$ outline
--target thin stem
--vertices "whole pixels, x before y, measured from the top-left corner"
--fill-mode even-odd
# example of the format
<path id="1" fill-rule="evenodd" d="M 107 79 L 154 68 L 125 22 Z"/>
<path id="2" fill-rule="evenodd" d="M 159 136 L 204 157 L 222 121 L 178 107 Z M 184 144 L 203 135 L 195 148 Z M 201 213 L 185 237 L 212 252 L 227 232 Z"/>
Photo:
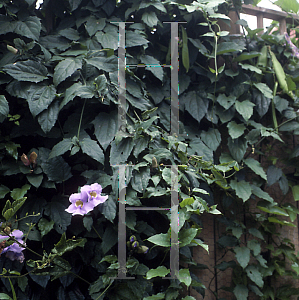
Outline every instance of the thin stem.
<path id="1" fill-rule="evenodd" d="M 85 99 L 84 102 L 81 113 L 79 123 L 77 137 L 79 141 L 80 132 L 82 121 L 84 110 L 87 99 Z"/>
<path id="2" fill-rule="evenodd" d="M 274 100 L 274 98 L 276 95 L 278 84 L 278 83 L 276 80 L 273 92 L 272 105 L 272 112 L 273 124 L 276 131 L 278 134 L 278 124 L 276 114 Z"/>
<path id="3" fill-rule="evenodd" d="M 112 284 L 113 282 L 113 281 L 112 279 L 110 283 L 100 296 L 97 298 L 95 299 L 97 300 L 107 291 Z"/>
<path id="4" fill-rule="evenodd" d="M 102 238 L 98 232 L 95 228 L 93 224 L 92 227 L 100 239 L 102 240 Z"/>

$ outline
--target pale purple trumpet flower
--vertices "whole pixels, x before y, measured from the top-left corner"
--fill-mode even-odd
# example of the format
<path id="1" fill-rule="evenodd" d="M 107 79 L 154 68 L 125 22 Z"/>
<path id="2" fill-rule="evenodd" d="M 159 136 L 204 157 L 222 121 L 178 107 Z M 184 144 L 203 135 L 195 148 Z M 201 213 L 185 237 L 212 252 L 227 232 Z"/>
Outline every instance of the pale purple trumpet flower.
<path id="1" fill-rule="evenodd" d="M 293 44 L 288 34 L 286 32 L 285 35 L 286 40 L 290 47 L 292 51 L 292 56 L 298 58 L 299 58 L 299 51 L 297 47 Z"/>
<path id="2" fill-rule="evenodd" d="M 21 264 L 24 260 L 24 255 L 22 251 L 24 250 L 24 247 L 20 246 L 20 244 L 25 245 L 24 241 L 22 240 L 23 232 L 19 230 L 14 230 L 11 232 L 11 236 L 14 237 L 17 242 L 18 240 L 18 243 L 16 243 L 16 242 L 11 245 L 7 247 L 6 247 L 2 250 L 1 254 L 5 254 L 6 257 L 13 261 L 16 260 L 20 262 Z M 8 240 L 10 237 L 10 236 L 6 236 L 0 235 L 0 239 L 2 240 L 4 239 Z"/>
<path id="3" fill-rule="evenodd" d="M 72 214 L 73 215 L 84 215 L 91 211 L 98 205 L 105 202 L 107 200 L 108 196 L 101 196 L 102 188 L 100 184 L 96 183 L 95 183 L 91 185 L 86 185 L 82 187 L 80 193 L 75 193 L 70 196 L 69 200 L 72 204 L 65 210 L 68 212 Z"/>

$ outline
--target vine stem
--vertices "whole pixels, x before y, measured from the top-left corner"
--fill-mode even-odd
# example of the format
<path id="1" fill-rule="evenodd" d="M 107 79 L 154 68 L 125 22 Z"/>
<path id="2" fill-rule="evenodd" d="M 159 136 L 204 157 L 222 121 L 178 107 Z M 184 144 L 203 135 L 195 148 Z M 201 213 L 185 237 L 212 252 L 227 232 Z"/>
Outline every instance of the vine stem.
<path id="1" fill-rule="evenodd" d="M 92 227 L 100 239 L 102 240 L 102 238 L 98 232 L 95 228 L 93 224 Z"/>
<path id="2" fill-rule="evenodd" d="M 96 298 L 96 300 L 100 299 L 100 298 L 109 288 L 112 284 L 113 283 L 113 279 L 106 288 L 98 298 Z"/>
<path id="3" fill-rule="evenodd" d="M 83 113 L 84 113 L 85 106 L 87 99 L 85 99 L 84 102 L 81 113 L 79 123 L 77 137 L 79 141 L 79 139 L 81 126 L 83 117 Z"/>

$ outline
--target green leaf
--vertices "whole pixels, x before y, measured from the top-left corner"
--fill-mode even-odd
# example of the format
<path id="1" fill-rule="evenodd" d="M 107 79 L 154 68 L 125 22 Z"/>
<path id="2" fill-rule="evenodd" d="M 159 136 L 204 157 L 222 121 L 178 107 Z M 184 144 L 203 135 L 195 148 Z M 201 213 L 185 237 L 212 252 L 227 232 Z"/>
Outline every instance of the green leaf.
<path id="1" fill-rule="evenodd" d="M 62 182 L 67 180 L 72 177 L 71 170 L 70 166 L 67 164 L 61 156 L 57 157 L 55 157 L 41 163 L 41 166 L 44 172 L 48 177 L 50 181 L 58 182 Z"/>
<path id="2" fill-rule="evenodd" d="M 111 49 L 116 50 L 118 47 L 118 35 L 117 30 L 116 28 L 115 32 L 106 32 L 100 31 L 96 33 L 96 37 L 98 41 L 102 46 L 105 49 Z"/>
<path id="3" fill-rule="evenodd" d="M 284 11 L 297 14 L 299 10 L 299 5 L 297 1 L 295 0 L 278 0 L 273 3 L 278 6 Z"/>
<path id="4" fill-rule="evenodd" d="M 211 150 L 216 151 L 221 141 L 221 136 L 219 131 L 218 130 L 218 129 L 209 128 L 208 131 L 202 131 L 200 135 L 201 140 L 208 146 Z"/>
<path id="5" fill-rule="evenodd" d="M 150 242 L 156 245 L 164 247 L 170 247 L 170 236 L 167 232 L 166 234 L 160 233 L 162 234 L 157 234 L 147 239 Z"/>
<path id="6" fill-rule="evenodd" d="M 91 157 L 97 161 L 103 164 L 104 164 L 104 155 L 103 151 L 100 147 L 97 142 L 89 138 L 84 138 L 81 142 L 80 140 L 80 145 L 83 153 L 84 153 Z"/>
<path id="7" fill-rule="evenodd" d="M 63 140 L 58 143 L 53 147 L 48 159 L 50 159 L 54 157 L 59 156 L 72 149 L 73 143 L 71 138 L 64 138 Z"/>
<path id="8" fill-rule="evenodd" d="M 195 237 L 196 237 L 198 233 L 198 229 L 194 228 L 190 228 L 186 229 L 184 228 L 180 230 L 178 236 L 179 240 L 179 244 L 180 248 L 186 246 L 190 244 Z"/>
<path id="9" fill-rule="evenodd" d="M 12 299 L 9 295 L 2 293 L 0 293 L 0 299 L 7 300 L 12 300 Z"/>
<path id="10" fill-rule="evenodd" d="M 105 150 L 106 150 L 108 146 L 111 142 L 115 136 L 117 132 L 117 123 L 118 125 L 117 115 L 114 111 L 109 114 L 102 112 L 92 121 L 92 122 L 94 126 L 94 132 L 96 137 L 98 141 Z"/>
<path id="11" fill-rule="evenodd" d="M 245 47 L 243 45 L 232 42 L 222 42 L 221 44 L 220 42 L 217 48 L 217 55 L 221 55 L 226 53 L 235 52 L 241 52 Z"/>
<path id="12" fill-rule="evenodd" d="M 5 143 L 5 148 L 8 154 L 12 156 L 15 160 L 18 160 L 18 153 L 17 148 L 21 147 L 20 146 L 19 144 L 15 144 L 14 142 L 10 141 Z"/>
<path id="13" fill-rule="evenodd" d="M 72 41 L 78 41 L 80 37 L 78 31 L 72 28 L 66 28 L 64 29 L 59 31 L 59 35 L 60 35 L 67 38 L 68 39 Z"/>
<path id="14" fill-rule="evenodd" d="M 217 98 L 217 102 L 223 107 L 227 110 L 228 109 L 235 103 L 236 99 L 236 97 L 231 95 L 227 96 L 224 94 L 219 94 Z"/>
<path id="15" fill-rule="evenodd" d="M 60 241 L 56 244 L 52 250 L 53 253 L 58 255 L 61 256 L 65 253 L 72 250 L 77 247 L 84 247 L 85 244 L 87 240 L 84 238 L 76 239 L 70 239 L 66 240 L 66 236 L 65 232 L 64 232 L 61 237 Z"/>
<path id="16" fill-rule="evenodd" d="M 147 45 L 149 42 L 149 41 L 145 39 L 142 35 L 137 32 L 139 31 L 127 31 L 126 34 L 126 40 L 125 44 L 127 48 L 131 47 Z"/>
<path id="17" fill-rule="evenodd" d="M 157 25 L 158 21 L 158 19 L 156 13 L 153 11 L 146 12 L 146 10 L 142 15 L 142 21 L 147 25 L 150 27 L 153 27 Z"/>
<path id="18" fill-rule="evenodd" d="M 82 87 L 82 84 L 77 82 L 75 83 L 67 89 L 65 90 L 64 97 L 63 101 L 60 103 L 59 110 L 60 110 L 67 104 L 74 99 L 77 95 L 78 89 Z"/>
<path id="19" fill-rule="evenodd" d="M 294 185 L 293 187 L 292 185 L 292 190 L 293 196 L 295 201 L 298 201 L 299 199 L 299 185 Z"/>
<path id="20" fill-rule="evenodd" d="M 267 176 L 260 163 L 256 160 L 252 158 L 248 158 L 244 160 L 244 163 L 253 171 L 262 178 L 266 180 L 267 180 Z"/>
<path id="21" fill-rule="evenodd" d="M 111 144 L 110 159 L 110 163 L 111 165 L 123 163 L 126 163 L 128 158 L 132 151 L 134 146 L 134 142 L 132 138 L 123 138 L 117 145 L 115 139 Z"/>
<path id="22" fill-rule="evenodd" d="M 55 222 L 54 227 L 54 228 L 59 234 L 63 234 L 71 223 L 71 221 L 72 215 L 65 211 L 66 207 L 65 205 L 61 203 L 61 199 L 57 197 L 57 201 L 53 201 L 48 203 L 45 207 L 45 214 L 50 217 L 51 220 Z"/>
<path id="23" fill-rule="evenodd" d="M 181 24 L 182 39 L 182 58 L 183 66 L 185 67 L 186 71 L 186 73 L 188 73 L 190 65 L 189 58 L 188 42 L 188 38 L 187 33 L 184 27 Z"/>
<path id="24" fill-rule="evenodd" d="M 27 198 L 26 197 L 15 200 L 11 205 L 9 200 L 7 200 L 7 201 L 4 208 L 3 207 L 2 214 L 3 216 L 6 220 L 7 221 L 13 217 L 22 206 L 25 202 Z"/>
<path id="25" fill-rule="evenodd" d="M 148 280 L 155 277 L 164 277 L 170 273 L 170 270 L 168 269 L 164 266 L 160 266 L 155 269 L 150 269 L 146 274 L 146 279 Z"/>
<path id="26" fill-rule="evenodd" d="M 298 276 L 299 274 L 299 266 L 297 262 L 294 262 L 291 266 L 293 270 L 297 273 Z"/>
<path id="27" fill-rule="evenodd" d="M 39 114 L 37 118 L 38 122 L 40 125 L 43 132 L 47 133 L 52 129 L 56 122 L 58 117 L 59 109 L 59 105 L 58 101 L 53 101 L 48 108 Z"/>
<path id="28" fill-rule="evenodd" d="M 90 36 L 93 36 L 96 32 L 101 30 L 105 27 L 106 23 L 105 18 L 96 19 L 95 17 L 91 15 L 88 19 L 85 25 L 86 30 Z"/>
<path id="29" fill-rule="evenodd" d="M 233 291 L 234 295 L 235 295 L 237 300 L 247 300 L 248 298 L 248 292 L 249 292 L 247 287 L 243 285 L 239 284 L 237 284 Z"/>
<path id="30" fill-rule="evenodd" d="M 259 57 L 261 55 L 260 52 L 254 52 L 246 53 L 246 52 L 241 54 L 232 60 L 235 62 L 238 62 L 253 59 L 251 58 Z"/>
<path id="31" fill-rule="evenodd" d="M 146 65 L 151 65 L 146 67 L 145 69 L 149 71 L 157 78 L 162 82 L 163 80 L 163 67 L 161 66 L 159 61 L 152 56 L 146 55 L 142 55 L 140 58 L 141 62 Z"/>
<path id="32" fill-rule="evenodd" d="M 247 275 L 255 284 L 261 288 L 263 287 L 264 283 L 263 279 L 261 274 L 255 266 L 251 265 L 245 269 Z"/>
<path id="33" fill-rule="evenodd" d="M 185 104 L 185 108 L 190 114 L 193 118 L 199 122 L 200 122 L 205 115 L 206 115 L 208 108 L 208 102 L 207 100 L 200 97 L 198 93 L 194 91 L 191 91 L 182 97 Z"/>
<path id="34" fill-rule="evenodd" d="M 266 192 L 262 190 L 262 189 L 255 185 L 251 185 L 252 193 L 256 196 L 262 199 L 269 201 L 270 203 L 274 203 L 274 199 Z"/>
<path id="35" fill-rule="evenodd" d="M 102 249 L 104 256 L 116 243 L 117 245 L 118 239 L 118 234 L 116 230 L 115 230 L 111 227 L 107 227 L 105 230 L 102 241 L 101 245 L 101 249 Z"/>
<path id="36" fill-rule="evenodd" d="M 165 294 L 163 293 L 158 293 L 158 294 L 150 296 L 143 298 L 143 300 L 156 300 L 165 299 Z"/>
<path id="37" fill-rule="evenodd" d="M 179 272 L 179 278 L 180 282 L 184 283 L 188 288 L 191 285 L 192 279 L 190 275 L 190 273 L 189 269 L 180 269 Z"/>
<path id="38" fill-rule="evenodd" d="M 90 216 L 85 215 L 83 219 L 83 224 L 84 226 L 87 230 L 88 231 L 90 232 L 92 228 L 93 222 L 93 218 Z"/>
<path id="39" fill-rule="evenodd" d="M 28 91 L 28 95 L 27 99 L 29 106 L 30 111 L 34 117 L 46 109 L 47 109 L 54 99 L 56 95 L 56 90 L 54 86 L 52 85 L 49 86 L 45 84 L 38 84 L 36 85 L 31 85 Z"/>
<path id="40" fill-rule="evenodd" d="M 26 176 L 30 184 L 34 186 L 36 188 L 40 187 L 41 184 L 43 180 L 43 174 L 27 174 Z"/>
<path id="41" fill-rule="evenodd" d="M 232 180 L 230 183 L 231 187 L 236 191 L 236 195 L 244 201 L 242 202 L 246 202 L 250 197 L 252 193 L 251 188 L 251 187 L 250 183 L 243 180 L 242 181 Z"/>
<path id="42" fill-rule="evenodd" d="M 248 232 L 252 235 L 261 239 L 264 240 L 264 238 L 260 231 L 258 229 L 254 228 L 249 228 Z"/>
<path id="43" fill-rule="evenodd" d="M 247 242 L 247 247 L 251 250 L 253 251 L 254 256 L 256 256 L 260 254 L 261 250 L 261 246 L 259 242 L 256 240 L 254 239 Z"/>
<path id="44" fill-rule="evenodd" d="M 131 182 L 132 188 L 138 192 L 143 193 L 148 185 L 149 179 L 151 178 L 150 173 L 150 169 L 148 168 L 140 168 L 142 169 L 138 171 L 140 172 L 134 171 Z"/>
<path id="45" fill-rule="evenodd" d="M 238 246 L 234 248 L 234 251 L 236 255 L 236 258 L 239 263 L 243 269 L 246 268 L 249 262 L 250 258 L 250 249 L 246 247 L 240 247 Z"/>
<path id="46" fill-rule="evenodd" d="M 0 123 L 2 123 L 7 116 L 9 112 L 9 107 L 8 102 L 5 97 L 4 95 L 0 95 Z"/>
<path id="47" fill-rule="evenodd" d="M 10 192 L 10 189 L 7 187 L 1 184 L 0 187 L 0 199 L 4 198 L 6 194 Z"/>
<path id="48" fill-rule="evenodd" d="M 230 137 L 228 139 L 228 146 L 231 154 L 233 158 L 234 159 L 238 162 L 240 163 L 244 156 L 247 148 L 247 143 L 246 139 L 243 138 L 233 139 Z"/>
<path id="49" fill-rule="evenodd" d="M 261 69 L 258 68 L 252 65 L 248 64 L 240 64 L 242 63 L 238 64 L 243 68 L 241 69 L 248 70 L 252 71 L 258 74 L 262 74 L 262 73 Z"/>
<path id="50" fill-rule="evenodd" d="M 18 200 L 24 197 L 24 196 L 31 187 L 29 184 L 26 184 L 21 187 L 23 188 L 16 188 L 11 191 L 11 196 L 14 200 Z"/>
<path id="51" fill-rule="evenodd" d="M 85 60 L 87 64 L 90 64 L 94 66 L 100 70 L 100 71 L 113 72 L 118 70 L 118 60 L 116 56 L 113 55 L 109 57 L 97 57 L 86 59 Z"/>
<path id="52" fill-rule="evenodd" d="M 232 139 L 236 139 L 242 135 L 243 135 L 244 132 L 246 128 L 243 124 L 238 124 L 234 121 L 232 121 L 227 124 L 229 134 L 230 135 Z"/>
<path id="53" fill-rule="evenodd" d="M 11 76 L 15 79 L 19 81 L 23 81 L 36 82 L 34 83 L 40 82 L 47 78 L 48 69 L 42 64 L 32 60 L 28 60 L 26 61 L 20 61 L 12 64 L 8 64 L 2 69 L 5 71 Z"/>
<path id="54" fill-rule="evenodd" d="M 282 170 L 281 168 L 277 168 L 276 166 L 270 165 L 267 171 L 267 181 L 269 186 L 270 186 L 279 181 L 279 180 L 282 176 L 283 175 Z"/>
<path id="55" fill-rule="evenodd" d="M 58 63 L 55 68 L 54 71 L 53 81 L 55 85 L 56 86 L 63 81 L 68 77 L 72 75 L 75 71 L 82 68 L 82 61 L 78 59 L 66 58 Z"/>
<path id="56" fill-rule="evenodd" d="M 42 237 L 46 235 L 48 233 L 53 229 L 54 225 L 55 222 L 52 220 L 48 221 L 47 219 L 43 218 L 42 217 L 38 223 L 38 229 L 40 230 L 41 234 Z"/>
<path id="57" fill-rule="evenodd" d="M 253 114 L 253 107 L 256 105 L 248 100 L 246 100 L 241 102 L 237 101 L 236 101 L 235 105 L 236 109 L 242 116 L 245 119 L 246 123 Z"/>
<path id="58" fill-rule="evenodd" d="M 268 98 L 272 99 L 273 97 L 273 93 L 271 89 L 264 83 L 254 83 L 253 85 L 267 98 Z"/>
<path id="59" fill-rule="evenodd" d="M 15 25 L 14 32 L 18 34 L 37 41 L 39 39 L 41 28 L 41 23 L 39 18 L 35 16 L 29 16 L 22 22 L 23 21 L 19 21 L 15 22 Z"/>
<path id="60" fill-rule="evenodd" d="M 116 215 L 116 204 L 112 197 L 108 197 L 108 199 L 102 204 L 103 210 L 102 208 L 102 213 L 108 221 L 114 222 L 113 221 Z"/>

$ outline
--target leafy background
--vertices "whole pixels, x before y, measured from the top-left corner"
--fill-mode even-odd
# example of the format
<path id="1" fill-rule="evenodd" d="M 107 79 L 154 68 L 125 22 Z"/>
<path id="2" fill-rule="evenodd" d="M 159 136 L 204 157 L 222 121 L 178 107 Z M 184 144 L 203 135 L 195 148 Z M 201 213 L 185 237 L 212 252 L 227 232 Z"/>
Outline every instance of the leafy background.
<path id="1" fill-rule="evenodd" d="M 287 299 L 299 293 L 295 283 L 299 272 L 298 259 L 293 241 L 281 234 L 283 226 L 295 227 L 298 210 L 296 201 L 299 197 L 297 166 L 298 149 L 296 137 L 299 126 L 297 118 L 298 94 L 297 90 L 298 78 L 297 62 L 284 38 L 276 33 L 260 35 L 246 27 L 248 34 L 244 37 L 233 38 L 220 29 L 219 21 L 229 22 L 227 15 L 230 9 L 241 10 L 241 3 L 218 1 L 187 1 L 169 2 L 84 0 L 46 1 L 37 10 L 35 0 L 17 1 L 0 1 L 0 27 L 1 41 L 0 58 L 1 184 L 2 232 L 6 227 L 23 230 L 26 240 L 25 261 L 21 263 L 1 256 L 1 295 L 3 299 L 163 299 L 199 299 L 204 296 L 240 300 L 256 297 L 260 299 Z M 170 207 L 171 172 L 167 165 L 178 165 L 180 266 L 178 280 L 164 280 L 170 273 L 170 211 L 127 211 L 127 274 L 136 280 L 117 280 L 118 268 L 118 193 L 119 175 L 117 164 L 130 164 L 126 176 L 126 206 Z M 180 22 L 178 43 L 180 56 L 179 81 L 180 136 L 170 136 L 170 69 L 165 67 L 126 67 L 126 125 L 123 131 L 117 131 L 118 117 L 118 25 L 121 21 L 134 22 L 126 26 L 126 64 L 170 64 L 170 42 L 171 30 L 169 21 Z M 82 185 L 100 183 L 109 199 L 86 216 L 72 216 L 66 212 L 69 196 Z M 211 222 L 222 229 L 215 236 L 220 257 L 213 266 L 206 266 L 203 259 L 193 259 L 200 250 L 208 252 L 208 238 L 204 233 Z M 218 278 L 221 272 L 229 272 L 231 280 L 227 285 L 204 284 L 203 269 Z M 36 163 L 25 166 L 21 160 L 22 153 L 30 157 L 34 151 L 37 155 Z M 129 241 L 132 234 L 139 245 L 136 250 Z M 278 197 L 271 194 L 274 185 L 281 191 Z M 288 285 L 279 278 L 295 279 Z"/>

